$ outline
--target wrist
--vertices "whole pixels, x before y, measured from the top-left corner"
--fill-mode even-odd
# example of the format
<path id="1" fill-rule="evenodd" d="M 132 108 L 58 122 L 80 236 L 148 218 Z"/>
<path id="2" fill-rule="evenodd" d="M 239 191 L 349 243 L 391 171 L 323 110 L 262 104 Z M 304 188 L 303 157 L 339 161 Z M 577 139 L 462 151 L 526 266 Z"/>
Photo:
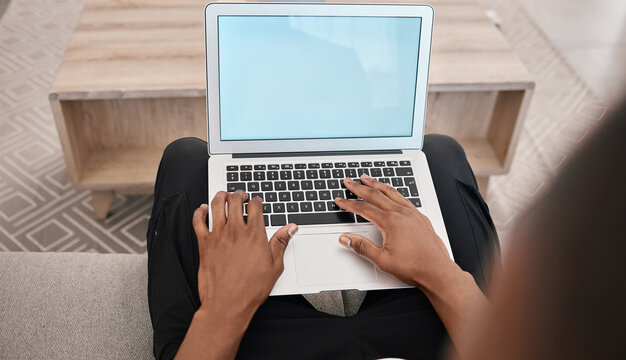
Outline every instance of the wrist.
<path id="1" fill-rule="evenodd" d="M 210 324 L 210 326 L 221 329 L 221 332 L 236 336 L 243 335 L 249 324 L 256 310 L 254 309 L 241 307 L 231 306 L 226 307 L 222 306 L 218 306 L 214 304 L 207 303 L 201 305 L 194 315 L 194 321 Z"/>
<path id="2" fill-rule="evenodd" d="M 422 291 L 428 296 L 439 296 L 445 293 L 451 289 L 458 289 L 469 281 L 473 282 L 473 277 L 467 272 L 462 270 L 457 264 L 450 260 L 445 266 L 441 266 L 437 271 L 429 273 L 427 276 L 423 276 L 418 283 Z"/>

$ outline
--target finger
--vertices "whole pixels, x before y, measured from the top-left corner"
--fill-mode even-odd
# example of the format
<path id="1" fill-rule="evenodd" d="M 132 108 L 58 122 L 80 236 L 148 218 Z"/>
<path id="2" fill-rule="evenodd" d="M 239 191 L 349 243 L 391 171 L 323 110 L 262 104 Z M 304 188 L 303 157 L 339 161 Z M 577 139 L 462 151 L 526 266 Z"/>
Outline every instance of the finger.
<path id="1" fill-rule="evenodd" d="M 334 202 L 342 209 L 359 215 L 365 218 L 376 225 L 380 228 L 383 224 L 385 217 L 386 212 L 379 208 L 371 204 L 365 200 L 361 201 L 357 200 L 349 200 L 337 197 Z"/>
<path id="2" fill-rule="evenodd" d="M 283 269 L 283 261 L 284 253 L 289 242 L 293 237 L 298 230 L 298 226 L 295 224 L 287 224 L 275 232 L 269 242 L 270 249 L 274 263 L 277 266 L 281 269 Z"/>
<path id="3" fill-rule="evenodd" d="M 382 183 L 376 180 L 365 174 L 361 175 L 361 181 L 366 185 L 371 188 L 377 189 L 378 191 L 397 204 L 414 208 L 413 204 L 395 189 L 395 188 L 388 184 Z"/>
<path id="4" fill-rule="evenodd" d="M 212 228 L 214 229 L 223 227 L 226 222 L 225 206 L 228 193 L 224 192 L 225 191 L 221 191 L 216 194 L 211 202 L 212 222 Z"/>
<path id="5" fill-rule="evenodd" d="M 247 226 L 260 226 L 264 227 L 265 226 L 263 218 L 262 209 L 262 201 L 260 197 L 253 197 L 247 205 L 247 215 L 248 213 L 247 222 Z"/>
<path id="6" fill-rule="evenodd" d="M 247 197 L 247 194 L 241 190 L 237 190 L 236 192 L 229 194 L 227 198 L 228 206 L 228 210 L 227 223 L 233 223 L 237 225 L 243 224 L 243 203 Z"/>
<path id="7" fill-rule="evenodd" d="M 345 186 L 351 191 L 362 199 L 366 200 L 370 203 L 382 209 L 387 210 L 391 210 L 395 207 L 397 207 L 397 204 L 377 189 L 369 186 L 362 185 L 356 182 L 349 178 L 345 178 L 344 181 Z"/>
<path id="8" fill-rule="evenodd" d="M 340 235 L 339 242 L 346 247 L 354 251 L 358 254 L 363 256 L 371 261 L 378 266 L 378 262 L 383 250 L 372 242 L 367 238 L 363 236 L 356 234 L 347 233 Z"/>
<path id="9" fill-rule="evenodd" d="M 206 204 L 202 204 L 199 208 L 196 209 L 193 215 L 192 223 L 195 231 L 198 243 L 199 252 L 202 252 L 199 254 L 201 257 L 204 250 L 204 242 L 207 240 L 210 233 L 206 225 L 206 218 L 208 211 L 208 207 Z"/>

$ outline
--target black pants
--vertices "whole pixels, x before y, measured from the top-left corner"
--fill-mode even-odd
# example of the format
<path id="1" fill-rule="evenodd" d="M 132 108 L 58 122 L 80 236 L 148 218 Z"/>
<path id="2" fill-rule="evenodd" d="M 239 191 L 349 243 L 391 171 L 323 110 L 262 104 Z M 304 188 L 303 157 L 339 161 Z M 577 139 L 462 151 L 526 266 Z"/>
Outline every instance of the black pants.
<path id="1" fill-rule="evenodd" d="M 344 318 L 318 312 L 301 295 L 271 297 L 259 308 L 242 340 L 237 357 L 244 359 L 371 359 L 383 357 L 397 357 L 409 359 L 431 359 L 438 358 L 447 342 L 446 330 L 425 295 L 416 289 L 369 291 L 359 311 L 355 316 Z M 198 251 L 191 220 L 194 210 L 207 200 L 207 144 L 199 139 L 187 138 L 175 141 L 165 149 L 156 180 L 154 204 L 147 232 L 148 258 L 148 289 L 150 313 L 154 331 L 154 353 L 157 359 L 169 359 L 174 357 L 186 333 L 195 311 L 200 306 L 197 289 Z M 473 173 L 459 144 L 450 137 L 438 135 L 426 135 L 424 146 L 455 259 L 461 268 L 471 273 L 479 285 L 483 286 L 492 256 L 499 253 L 498 240 L 487 207 L 479 193 Z"/>

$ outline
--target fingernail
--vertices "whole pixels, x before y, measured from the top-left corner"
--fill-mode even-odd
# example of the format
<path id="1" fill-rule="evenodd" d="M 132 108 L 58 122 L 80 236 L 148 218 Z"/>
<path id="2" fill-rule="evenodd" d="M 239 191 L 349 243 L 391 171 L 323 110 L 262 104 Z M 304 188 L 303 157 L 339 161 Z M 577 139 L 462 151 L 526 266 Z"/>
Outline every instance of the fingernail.
<path id="1" fill-rule="evenodd" d="M 297 233 L 298 229 L 299 228 L 295 225 L 293 225 L 288 228 L 288 233 L 291 239 Z"/>
<path id="2" fill-rule="evenodd" d="M 200 206 L 203 210 L 207 210 L 208 209 L 208 205 L 207 204 L 203 204 Z"/>
<path id="3" fill-rule="evenodd" d="M 341 237 L 340 235 L 339 241 L 342 245 L 349 249 L 351 249 L 350 244 L 351 240 L 347 236 L 343 235 Z"/>
<path id="4" fill-rule="evenodd" d="M 368 175 L 364 173 L 362 174 L 362 178 L 369 179 L 370 179 L 372 178 Z"/>
<path id="5" fill-rule="evenodd" d="M 344 178 L 344 183 L 346 182 L 350 183 L 354 181 L 350 178 L 346 178 L 345 180 Z"/>
<path id="6" fill-rule="evenodd" d="M 335 197 L 334 200 L 336 202 L 342 201 L 344 199 L 340 197 Z"/>

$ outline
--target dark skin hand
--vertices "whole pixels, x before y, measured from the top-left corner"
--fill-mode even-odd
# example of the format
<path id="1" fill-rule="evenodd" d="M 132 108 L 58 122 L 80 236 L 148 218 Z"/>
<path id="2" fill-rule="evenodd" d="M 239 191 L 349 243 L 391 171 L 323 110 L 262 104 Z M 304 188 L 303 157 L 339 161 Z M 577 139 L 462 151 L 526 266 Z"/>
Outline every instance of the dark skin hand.
<path id="1" fill-rule="evenodd" d="M 349 200 L 341 198 L 335 198 L 336 204 L 343 209 L 360 215 L 376 225 L 383 235 L 383 242 L 380 248 L 362 235 L 346 233 L 341 236 L 339 242 L 372 262 L 380 269 L 394 276 L 407 284 L 416 286 L 425 293 L 442 320 L 456 347 L 460 351 L 469 345 L 461 335 L 463 325 L 471 323 L 479 310 L 486 306 L 486 299 L 469 273 L 465 272 L 450 258 L 443 242 L 435 232 L 428 218 L 419 211 L 391 185 L 382 183 L 364 174 L 360 177 L 362 185 L 347 178 L 343 181 L 347 188 L 364 200 Z"/>
<path id="2" fill-rule="evenodd" d="M 277 280 L 283 271 L 283 256 L 289 241 L 297 231 L 296 224 L 288 224 L 278 230 L 268 242 L 262 212 L 262 201 L 257 196 L 249 201 L 247 210 L 248 214 L 247 224 L 243 219 L 242 203 L 248 198 L 242 190 L 234 193 L 218 192 L 211 203 L 213 226 L 210 232 L 206 226 L 207 205 L 203 205 L 194 212 L 193 224 L 198 240 L 199 256 L 198 289 L 201 306 L 194 316 L 190 327 L 176 357 L 180 359 L 190 358 L 197 359 L 230 359 L 235 357 L 241 339 L 252 317 L 258 308 L 267 298 Z M 228 215 L 224 209 L 228 205 Z"/>

